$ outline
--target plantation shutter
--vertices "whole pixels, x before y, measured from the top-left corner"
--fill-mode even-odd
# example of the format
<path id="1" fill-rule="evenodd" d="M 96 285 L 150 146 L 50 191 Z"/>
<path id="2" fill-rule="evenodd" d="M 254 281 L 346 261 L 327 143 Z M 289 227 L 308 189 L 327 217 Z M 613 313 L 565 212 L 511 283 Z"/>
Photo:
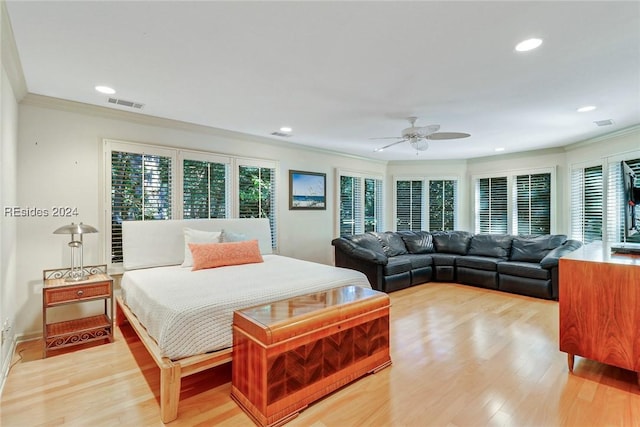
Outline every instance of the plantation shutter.
<path id="1" fill-rule="evenodd" d="M 364 181 L 365 189 L 364 193 L 365 199 L 364 226 L 364 231 L 383 231 L 381 229 L 383 222 L 383 184 L 381 179 L 365 178 Z"/>
<path id="2" fill-rule="evenodd" d="M 582 241 L 585 244 L 593 241 L 602 239 L 603 213 L 603 169 L 601 165 L 584 168 L 577 168 L 572 170 L 571 185 L 571 206 L 572 210 L 571 221 L 571 238 Z"/>
<path id="3" fill-rule="evenodd" d="M 238 187 L 239 191 L 238 198 L 238 218 L 269 218 L 272 238 L 272 247 L 276 248 L 276 233 L 277 229 L 275 212 L 276 206 L 276 180 L 275 176 L 276 170 L 274 167 L 270 167 L 239 165 L 238 172 Z"/>
<path id="4" fill-rule="evenodd" d="M 187 219 L 196 218 L 228 218 L 228 203 L 229 185 L 228 178 L 229 170 L 227 164 L 207 161 L 185 159 L 183 162 L 183 218 Z"/>
<path id="5" fill-rule="evenodd" d="M 506 234 L 508 227 L 508 205 L 507 182 L 507 177 L 497 177 L 495 178 L 483 178 L 478 180 L 478 195 L 479 199 L 478 214 L 478 224 L 477 228 L 479 233 L 492 233 L 490 234 L 501 233 Z"/>
<path id="6" fill-rule="evenodd" d="M 172 158 L 168 156 L 117 151 L 111 151 L 111 263 L 119 263 L 123 261 L 122 252 L 122 222 L 132 220 L 163 220 L 172 218 Z"/>
<path id="7" fill-rule="evenodd" d="M 422 230 L 423 191 L 423 181 L 419 180 L 398 180 L 396 183 L 396 231 L 411 230 Z"/>
<path id="8" fill-rule="evenodd" d="M 516 176 L 516 208 L 514 211 L 515 216 L 516 230 L 519 235 L 528 234 L 539 235 L 550 234 L 551 230 L 551 176 L 548 172 L 543 174 L 523 175 Z"/>
<path id="9" fill-rule="evenodd" d="M 359 234 L 364 232 L 364 223 L 358 218 L 362 216 L 363 207 L 362 204 L 362 180 L 353 176 L 340 175 L 340 236 Z"/>
<path id="10" fill-rule="evenodd" d="M 457 181 L 453 180 L 431 180 L 429 183 L 429 225 L 428 229 L 431 231 L 450 231 L 455 229 L 456 225 L 456 203 Z"/>

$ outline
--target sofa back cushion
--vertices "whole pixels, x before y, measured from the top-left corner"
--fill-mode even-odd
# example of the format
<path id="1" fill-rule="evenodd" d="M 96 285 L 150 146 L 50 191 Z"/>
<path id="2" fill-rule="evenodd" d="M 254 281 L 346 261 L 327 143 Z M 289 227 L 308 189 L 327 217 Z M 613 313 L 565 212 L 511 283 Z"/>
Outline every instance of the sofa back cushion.
<path id="1" fill-rule="evenodd" d="M 540 236 L 518 236 L 513 238 L 510 260 L 514 261 L 529 262 L 539 262 L 553 249 L 561 245 L 566 241 L 567 237 L 566 235 L 544 235 Z"/>
<path id="2" fill-rule="evenodd" d="M 365 234 L 360 234 L 348 236 L 344 236 L 344 238 L 363 248 L 371 250 L 382 255 L 386 255 L 380 242 L 377 237 L 369 233 L 363 233 Z"/>
<path id="3" fill-rule="evenodd" d="M 391 257 L 399 255 L 407 254 L 407 250 L 403 241 L 401 237 L 395 232 L 388 231 L 386 232 L 370 232 L 369 234 L 375 236 L 379 241 L 383 249 L 386 256 Z"/>
<path id="4" fill-rule="evenodd" d="M 472 235 L 471 233 L 464 231 L 445 231 L 441 232 L 433 232 L 432 234 L 435 248 L 438 253 L 448 253 L 453 254 L 466 255 Z"/>
<path id="5" fill-rule="evenodd" d="M 400 231 L 396 233 L 402 238 L 407 250 L 411 254 L 418 254 L 433 253 L 435 250 L 432 236 L 429 232 L 423 231 Z"/>
<path id="6" fill-rule="evenodd" d="M 502 234 L 479 234 L 472 237 L 468 252 L 469 255 L 484 256 L 504 259 L 508 259 L 511 251 L 513 236 Z"/>

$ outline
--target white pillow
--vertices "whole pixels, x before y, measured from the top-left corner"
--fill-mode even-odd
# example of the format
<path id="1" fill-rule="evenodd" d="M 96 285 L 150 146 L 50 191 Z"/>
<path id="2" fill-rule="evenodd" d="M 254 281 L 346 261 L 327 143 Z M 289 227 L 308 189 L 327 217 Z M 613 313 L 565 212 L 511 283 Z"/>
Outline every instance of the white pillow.
<path id="1" fill-rule="evenodd" d="M 193 267 L 193 260 L 191 251 L 189 247 L 189 243 L 220 243 L 220 238 L 221 232 L 210 232 L 187 228 L 184 228 L 184 260 L 180 267 Z"/>
<path id="2" fill-rule="evenodd" d="M 226 230 L 223 229 L 221 233 L 220 239 L 219 241 L 223 243 L 232 242 L 238 242 L 250 240 L 245 234 L 233 232 Z"/>

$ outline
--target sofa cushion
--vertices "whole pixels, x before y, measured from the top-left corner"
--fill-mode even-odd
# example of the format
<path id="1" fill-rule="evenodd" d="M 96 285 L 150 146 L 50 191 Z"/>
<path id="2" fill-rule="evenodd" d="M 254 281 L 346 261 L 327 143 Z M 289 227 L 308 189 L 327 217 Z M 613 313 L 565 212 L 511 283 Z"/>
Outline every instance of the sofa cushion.
<path id="1" fill-rule="evenodd" d="M 432 266 L 432 258 L 430 255 L 420 254 L 406 254 L 404 255 L 400 255 L 394 258 L 409 260 L 411 263 L 412 269 L 427 267 Z"/>
<path id="2" fill-rule="evenodd" d="M 502 234 L 480 234 L 472 236 L 468 252 L 468 255 L 475 255 L 499 258 L 508 259 L 511 249 L 513 236 Z"/>
<path id="3" fill-rule="evenodd" d="M 399 231 L 397 233 L 403 240 L 408 252 L 412 254 L 418 254 L 431 253 L 435 251 L 432 235 L 428 232 L 424 231 Z"/>
<path id="4" fill-rule="evenodd" d="M 442 253 L 434 253 L 429 255 L 433 260 L 434 266 L 454 266 L 456 262 L 456 259 L 460 257 L 458 255 Z"/>
<path id="5" fill-rule="evenodd" d="M 465 267 L 483 270 L 493 271 L 497 271 L 497 267 L 498 263 L 504 261 L 502 258 L 491 257 L 475 256 L 468 255 L 466 256 L 462 256 L 457 258 L 456 263 L 456 267 Z"/>
<path id="6" fill-rule="evenodd" d="M 497 269 L 500 274 L 504 274 L 535 279 L 546 280 L 551 278 L 550 274 L 550 270 L 543 268 L 537 263 L 508 261 L 504 261 L 497 264 Z"/>
<path id="7" fill-rule="evenodd" d="M 344 236 L 344 238 L 351 241 L 356 245 L 370 250 L 381 255 L 385 255 L 384 250 L 380 242 L 377 237 L 369 233 L 363 233 L 365 234 L 360 234 L 348 236 Z"/>
<path id="8" fill-rule="evenodd" d="M 385 254 L 389 257 L 405 254 L 408 252 L 402 239 L 399 235 L 394 232 L 371 232 L 369 233 L 377 238 L 381 244 Z"/>
<path id="9" fill-rule="evenodd" d="M 568 237 L 564 235 L 544 235 L 542 236 L 520 236 L 513 238 L 511 254 L 509 259 L 512 261 L 533 262 L 539 262 L 553 249 L 563 244 Z"/>
<path id="10" fill-rule="evenodd" d="M 410 259 L 404 259 L 401 257 L 393 257 L 389 259 L 387 264 L 384 268 L 384 272 L 385 276 L 393 275 L 398 274 L 405 272 L 409 272 L 412 268 L 412 264 Z"/>
<path id="11" fill-rule="evenodd" d="M 464 231 L 450 231 L 446 232 L 433 232 L 432 234 L 435 248 L 438 253 L 447 253 L 463 255 L 467 254 L 468 247 L 472 236 L 471 233 Z"/>

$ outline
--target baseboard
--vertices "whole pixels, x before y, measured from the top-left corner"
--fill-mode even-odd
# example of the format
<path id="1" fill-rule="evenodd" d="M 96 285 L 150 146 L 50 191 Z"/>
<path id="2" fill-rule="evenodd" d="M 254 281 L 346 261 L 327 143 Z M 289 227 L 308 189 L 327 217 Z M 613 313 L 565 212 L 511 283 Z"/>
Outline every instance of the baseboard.
<path id="1" fill-rule="evenodd" d="M 2 394 L 2 392 L 11 367 L 12 361 L 15 354 L 17 343 L 16 336 L 12 336 L 10 341 L 9 350 L 7 356 L 2 364 L 1 376 L 0 383 L 0 397 Z"/>

